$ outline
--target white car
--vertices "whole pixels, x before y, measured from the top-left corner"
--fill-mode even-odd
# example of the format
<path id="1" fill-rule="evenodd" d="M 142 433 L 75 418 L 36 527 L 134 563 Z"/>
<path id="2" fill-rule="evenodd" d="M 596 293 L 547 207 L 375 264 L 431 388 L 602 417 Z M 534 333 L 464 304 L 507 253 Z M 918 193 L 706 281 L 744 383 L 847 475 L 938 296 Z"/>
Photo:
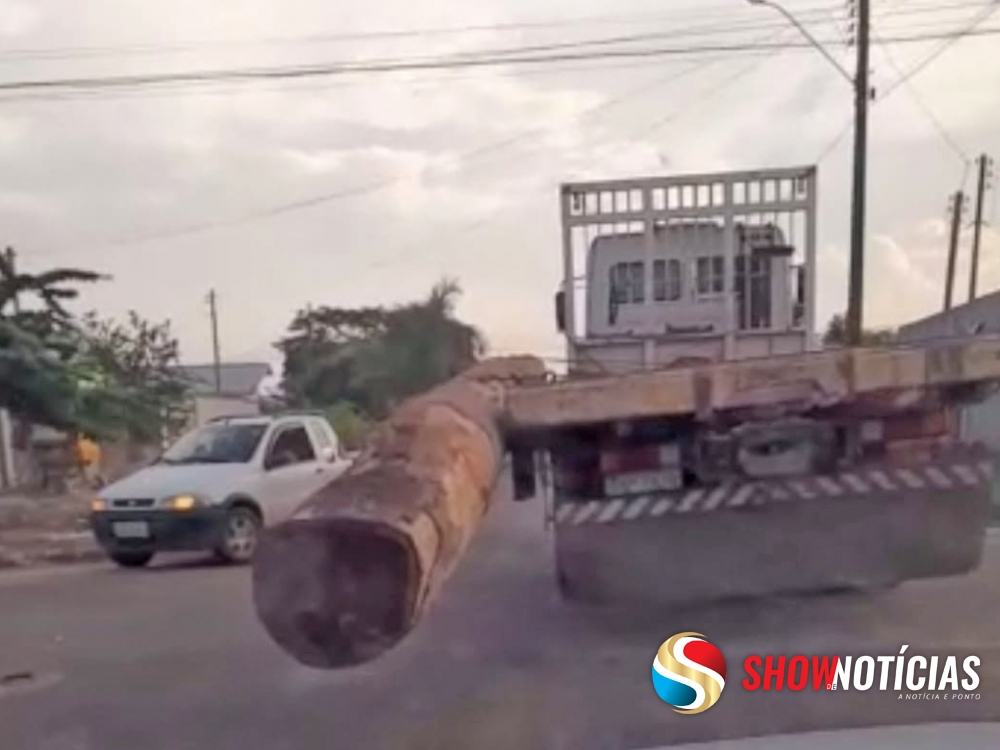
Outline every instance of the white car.
<path id="1" fill-rule="evenodd" d="M 157 551 L 210 550 L 226 561 L 244 563 L 251 559 L 262 527 L 285 520 L 309 496 L 345 471 L 351 461 L 342 453 L 337 435 L 324 417 L 307 414 L 219 418 L 182 436 L 156 463 L 102 489 L 92 506 L 91 523 L 97 540 L 113 561 L 128 568 L 146 565 Z"/>

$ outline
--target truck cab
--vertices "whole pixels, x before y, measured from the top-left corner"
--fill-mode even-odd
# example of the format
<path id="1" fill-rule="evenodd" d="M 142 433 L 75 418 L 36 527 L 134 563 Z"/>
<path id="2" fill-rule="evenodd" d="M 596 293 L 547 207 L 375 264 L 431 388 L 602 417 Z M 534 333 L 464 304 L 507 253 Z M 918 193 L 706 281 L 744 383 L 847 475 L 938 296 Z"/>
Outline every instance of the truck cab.
<path id="1" fill-rule="evenodd" d="M 687 364 L 795 353 L 813 349 L 814 296 L 811 292 L 815 251 L 815 171 L 811 167 L 791 170 L 569 184 L 562 188 L 565 279 L 557 299 L 557 323 L 567 339 L 569 369 L 572 374 L 611 373 Z"/>

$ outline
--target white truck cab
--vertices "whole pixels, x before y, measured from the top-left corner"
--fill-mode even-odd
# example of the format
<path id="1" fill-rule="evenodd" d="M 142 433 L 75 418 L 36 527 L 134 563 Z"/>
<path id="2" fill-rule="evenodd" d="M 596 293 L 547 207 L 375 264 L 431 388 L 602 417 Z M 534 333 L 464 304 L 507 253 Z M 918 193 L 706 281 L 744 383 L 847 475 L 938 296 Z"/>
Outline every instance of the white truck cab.
<path id="1" fill-rule="evenodd" d="M 816 179 L 813 167 L 568 184 L 562 187 L 564 281 L 557 302 L 558 323 L 567 340 L 569 371 L 577 374 L 616 373 L 675 365 L 796 353 L 813 349 Z"/>

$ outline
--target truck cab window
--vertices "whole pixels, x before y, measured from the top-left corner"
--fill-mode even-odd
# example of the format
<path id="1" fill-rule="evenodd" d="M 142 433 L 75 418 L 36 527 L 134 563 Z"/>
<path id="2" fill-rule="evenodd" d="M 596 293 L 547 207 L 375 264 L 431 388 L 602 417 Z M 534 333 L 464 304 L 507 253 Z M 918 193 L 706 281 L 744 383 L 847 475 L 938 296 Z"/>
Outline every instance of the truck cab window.
<path id="1" fill-rule="evenodd" d="M 612 305 L 616 305 L 628 303 L 629 299 L 628 280 L 628 271 L 626 263 L 618 263 L 609 268 L 609 301 Z"/>
<path id="2" fill-rule="evenodd" d="M 724 290 L 724 259 L 722 255 L 698 257 L 696 264 L 696 287 L 699 295 L 706 295 L 721 294 Z"/>
<path id="3" fill-rule="evenodd" d="M 628 264 L 629 292 L 629 300 L 633 303 L 643 303 L 645 299 L 645 290 L 644 263 L 640 262 L 633 262 Z"/>
<path id="4" fill-rule="evenodd" d="M 618 305 L 626 304 L 642 304 L 645 299 L 644 262 L 621 262 L 613 265 L 609 270 L 609 291 L 608 322 L 611 326 L 616 322 Z"/>
<path id="5" fill-rule="evenodd" d="M 655 301 L 675 301 L 681 298 L 681 276 L 680 263 L 677 259 L 663 260 L 654 260 L 653 269 L 653 297 Z"/>
<path id="6" fill-rule="evenodd" d="M 736 296 L 739 326 L 741 330 L 771 328 L 771 258 L 741 255 L 735 258 L 735 268 L 734 289 Z"/>

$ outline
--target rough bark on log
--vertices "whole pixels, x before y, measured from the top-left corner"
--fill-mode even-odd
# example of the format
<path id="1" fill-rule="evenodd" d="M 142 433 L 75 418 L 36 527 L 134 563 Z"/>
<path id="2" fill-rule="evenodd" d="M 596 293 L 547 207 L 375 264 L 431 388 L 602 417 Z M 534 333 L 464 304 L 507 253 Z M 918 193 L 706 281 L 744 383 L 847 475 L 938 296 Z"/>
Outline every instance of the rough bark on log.
<path id="1" fill-rule="evenodd" d="M 383 424 L 356 463 L 342 476 L 315 494 L 288 520 L 265 533 L 253 562 L 253 594 L 256 613 L 273 639 L 300 662 L 313 667 L 332 668 L 361 663 L 377 657 L 401 640 L 419 621 L 466 548 L 487 508 L 503 460 L 504 446 L 497 426 L 507 384 L 542 380 L 545 366 L 532 356 L 488 360 L 424 395 L 407 401 Z"/>

